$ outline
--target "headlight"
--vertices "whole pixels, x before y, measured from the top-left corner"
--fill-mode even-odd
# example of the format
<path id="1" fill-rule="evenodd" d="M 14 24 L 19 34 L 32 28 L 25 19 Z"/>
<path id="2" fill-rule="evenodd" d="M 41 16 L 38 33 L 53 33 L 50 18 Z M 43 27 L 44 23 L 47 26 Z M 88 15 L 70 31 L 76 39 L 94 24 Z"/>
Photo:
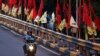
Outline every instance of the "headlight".
<path id="1" fill-rule="evenodd" d="M 30 52 L 31 50 L 32 52 L 34 48 L 31 44 L 29 47 Z"/>

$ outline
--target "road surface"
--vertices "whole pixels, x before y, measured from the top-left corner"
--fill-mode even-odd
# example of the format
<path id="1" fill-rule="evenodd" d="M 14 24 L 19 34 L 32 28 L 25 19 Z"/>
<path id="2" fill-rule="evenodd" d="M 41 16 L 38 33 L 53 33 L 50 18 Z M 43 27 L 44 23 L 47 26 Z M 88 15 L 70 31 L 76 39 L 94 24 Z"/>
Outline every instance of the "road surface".
<path id="1" fill-rule="evenodd" d="M 24 44 L 24 43 L 21 38 L 23 36 L 17 35 L 12 31 L 1 25 L 0 26 L 0 56 L 24 56 L 24 53 L 22 47 Z M 58 55 L 54 52 L 50 51 L 50 50 L 40 46 L 39 44 L 38 46 L 36 56 L 60 56 Z M 13 32 L 13 33 L 12 34 L 12 32 Z"/>

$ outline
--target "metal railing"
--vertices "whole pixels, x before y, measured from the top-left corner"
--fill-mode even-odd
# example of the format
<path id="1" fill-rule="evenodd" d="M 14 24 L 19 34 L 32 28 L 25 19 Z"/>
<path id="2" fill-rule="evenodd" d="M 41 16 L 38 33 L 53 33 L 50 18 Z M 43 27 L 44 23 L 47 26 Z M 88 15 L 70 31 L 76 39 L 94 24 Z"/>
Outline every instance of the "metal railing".
<path id="1" fill-rule="evenodd" d="M 50 48 L 63 54 L 63 55 L 76 56 L 80 55 L 89 56 L 95 55 L 96 56 L 100 55 L 100 44 L 91 42 L 89 41 L 84 40 L 75 38 L 75 37 L 70 36 L 59 33 L 45 28 L 39 26 L 29 23 L 26 22 L 18 19 L 16 18 L 15 18 L 1 14 L 0 15 L 0 24 L 2 24 L 20 33 L 21 34 L 26 34 L 27 30 L 29 30 L 31 27 L 32 31 L 32 33 L 36 38 L 37 36 L 37 42 L 44 45 L 49 47 Z"/>

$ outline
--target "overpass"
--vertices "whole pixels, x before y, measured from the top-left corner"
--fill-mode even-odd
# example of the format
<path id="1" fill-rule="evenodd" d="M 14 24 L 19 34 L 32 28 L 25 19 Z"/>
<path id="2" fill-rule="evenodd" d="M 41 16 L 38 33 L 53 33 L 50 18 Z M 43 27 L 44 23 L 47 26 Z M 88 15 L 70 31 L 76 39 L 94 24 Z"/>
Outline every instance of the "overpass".
<path id="1" fill-rule="evenodd" d="M 77 55 L 82 56 L 80 55 L 85 56 L 93 56 L 91 55 L 99 56 L 100 54 L 100 44 L 98 43 L 96 43 L 80 39 L 74 38 L 71 36 L 65 35 L 51 30 L 38 26 L 24 21 L 11 17 L 6 15 L 0 14 L 0 24 L 7 27 L 12 30 L 22 35 L 24 35 L 28 29 L 29 30 L 31 27 L 33 34 L 32 32 L 33 36 L 37 37 L 37 43 L 47 48 L 51 49 L 51 50 L 60 54 L 64 54 L 61 56 L 79 56 Z M 10 34 L 5 31 L 5 32 L 7 35 Z M 24 44 L 22 42 L 21 41 L 20 45 Z M 41 50 L 40 46 L 38 49 L 39 50 Z M 47 55 L 53 56 L 54 55 L 50 55 L 50 53 Z M 48 56 L 44 54 L 43 54 L 43 55 Z M 2 35 L 1 32 L 0 34 Z M 3 31 L 2 29 L 1 31 Z M 45 53 L 44 51 L 43 53 Z M 54 56 L 56 56 L 55 54 Z"/>

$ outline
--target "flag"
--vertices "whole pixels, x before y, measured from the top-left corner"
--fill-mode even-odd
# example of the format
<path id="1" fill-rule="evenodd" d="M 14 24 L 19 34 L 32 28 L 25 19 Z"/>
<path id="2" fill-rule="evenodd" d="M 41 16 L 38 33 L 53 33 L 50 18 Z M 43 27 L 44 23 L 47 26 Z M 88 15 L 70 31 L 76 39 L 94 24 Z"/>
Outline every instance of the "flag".
<path id="1" fill-rule="evenodd" d="M 98 31 L 99 29 L 100 31 L 100 25 L 99 21 L 100 23 L 100 18 L 98 17 L 97 17 L 92 5 L 91 0 L 88 0 L 89 4 L 89 6 L 91 14 L 93 14 L 94 18 L 94 23 Z"/>
<path id="2" fill-rule="evenodd" d="M 13 0 L 14 3 L 13 6 L 14 4 L 13 9 L 14 7 L 12 14 L 14 17 L 17 17 L 18 9 L 18 3 L 17 5 L 18 0 Z"/>
<path id="3" fill-rule="evenodd" d="M 0 11 L 2 7 L 2 0 L 0 0 Z"/>
<path id="4" fill-rule="evenodd" d="M 41 15 L 40 22 L 43 23 L 47 23 L 47 12 L 46 10 L 42 16 Z"/>
<path id="5" fill-rule="evenodd" d="M 37 22 L 39 22 L 39 20 L 43 12 L 44 6 L 44 0 L 41 0 L 40 6 L 38 11 L 37 14 L 37 15 L 34 21 Z"/>
<path id="6" fill-rule="evenodd" d="M 17 14 L 18 16 L 21 15 L 21 0 L 18 0 L 18 9 Z M 25 2 L 27 0 L 23 1 Z"/>
<path id="7" fill-rule="evenodd" d="M 18 11 L 18 16 L 21 15 L 21 6 L 19 6 Z"/>
<path id="8" fill-rule="evenodd" d="M 60 14 L 61 11 L 60 6 L 58 0 L 57 0 L 56 11 L 56 15 Z"/>
<path id="9" fill-rule="evenodd" d="M 13 0 L 13 6 L 17 7 L 18 6 L 17 1 L 19 0 Z"/>
<path id="10" fill-rule="evenodd" d="M 77 28 L 78 28 L 78 26 L 73 17 L 72 15 L 70 21 L 70 26 Z"/>
<path id="11" fill-rule="evenodd" d="M 89 35 L 95 35 L 96 36 L 97 35 L 96 30 L 95 24 L 96 23 L 92 22 L 92 27 L 88 26 L 87 25 L 87 30 Z M 89 6 L 89 10 L 90 8 L 89 13 L 91 18 L 93 17 L 90 15 L 94 14 L 94 11 L 90 0 L 88 0 Z"/>
<path id="12" fill-rule="evenodd" d="M 95 35 L 96 36 L 97 35 L 96 31 L 96 27 L 94 22 L 92 22 L 93 26 L 92 28 L 87 26 L 87 30 L 89 35 Z"/>
<path id="13" fill-rule="evenodd" d="M 54 30 L 54 26 L 55 20 L 55 13 L 53 11 L 52 14 L 50 18 L 51 18 L 48 24 L 48 28 Z"/>
<path id="14" fill-rule="evenodd" d="M 31 14 L 27 14 L 27 20 L 28 22 L 32 22 L 33 10 L 33 8 L 30 13 Z"/>
<path id="15" fill-rule="evenodd" d="M 33 2 L 33 6 L 32 10 L 33 8 L 33 13 L 32 17 L 33 21 L 35 19 L 37 15 L 36 6 L 36 1 L 34 0 Z"/>
<path id="16" fill-rule="evenodd" d="M 37 15 L 34 21 L 35 22 L 39 23 L 39 21 L 40 17 L 38 16 Z"/>
<path id="17" fill-rule="evenodd" d="M 86 3 L 83 3 L 83 21 L 87 26 L 92 27 L 92 20 L 90 16 L 89 15 L 89 11 L 87 6 Z"/>
<path id="18" fill-rule="evenodd" d="M 4 11 L 5 5 L 6 4 L 2 3 L 2 9 L 0 9 Z"/>
<path id="19" fill-rule="evenodd" d="M 11 12 L 15 10 L 12 10 L 15 8 L 11 9 L 14 5 L 15 7 L 16 2 L 17 4 L 16 0 L 8 0 L 8 6 L 7 4 L 8 8 L 8 14 L 10 15 L 14 14 Z"/>
<path id="20" fill-rule="evenodd" d="M 33 0 L 28 0 L 28 8 L 29 10 L 33 8 Z"/>
<path id="21" fill-rule="evenodd" d="M 56 22 L 58 28 L 61 22 L 61 15 L 57 14 L 59 15 L 56 15 Z"/>
<path id="22" fill-rule="evenodd" d="M 63 13 L 64 13 L 64 18 L 65 18 L 66 24 L 67 25 L 68 22 L 68 10 L 67 10 L 67 5 L 65 0 L 63 1 Z M 66 27 L 67 27 L 67 26 Z"/>
<path id="23" fill-rule="evenodd" d="M 58 28 L 61 22 L 61 14 L 60 16 L 61 11 L 60 6 L 58 0 L 57 0 L 56 11 L 56 23 Z"/>
<path id="24" fill-rule="evenodd" d="M 18 8 L 14 6 L 13 5 L 12 12 L 12 16 L 16 17 L 17 16 L 17 12 Z"/>
<path id="25" fill-rule="evenodd" d="M 43 12 L 44 4 L 44 0 L 41 0 L 40 7 L 38 11 L 38 15 L 40 18 Z"/>
<path id="26" fill-rule="evenodd" d="M 33 13 L 32 17 L 33 21 L 36 17 L 37 16 L 37 12 L 35 8 L 32 9 L 33 11 L 32 15 Z"/>
<path id="27" fill-rule="evenodd" d="M 70 28 L 70 24 L 71 14 L 71 0 L 69 0 L 68 9 L 68 21 L 66 25 L 67 28 Z"/>
<path id="28" fill-rule="evenodd" d="M 64 17 L 66 20 L 67 22 L 67 11 L 68 13 L 66 2 L 65 0 L 63 2 L 63 9 Z"/>
<path id="29" fill-rule="evenodd" d="M 31 11 L 28 17 L 29 17 L 28 20 L 29 21 L 31 21 L 35 19 L 37 15 L 36 6 L 36 1 L 35 0 L 31 1 L 33 2 L 33 6 Z M 27 16 L 27 12 L 25 12 L 26 14 Z"/>
<path id="30" fill-rule="evenodd" d="M 63 19 L 60 24 L 58 28 L 59 28 L 60 32 L 61 31 L 65 28 L 63 27 L 66 27 L 66 21 L 67 20 Z"/>
<path id="31" fill-rule="evenodd" d="M 9 0 L 8 3 L 9 8 L 11 8 L 15 2 L 15 0 Z"/>
<path id="32" fill-rule="evenodd" d="M 21 6 L 22 0 L 18 0 L 18 6 Z M 24 0 L 24 4 L 25 6 L 25 1 L 27 0 Z"/>
<path id="33" fill-rule="evenodd" d="M 82 10 L 82 6 L 81 2 L 83 1 L 80 0 L 79 2 L 78 13 L 78 23 L 77 21 L 78 25 L 78 29 L 79 33 L 81 29 L 80 30 L 81 26 L 82 20 L 81 21 L 82 17 L 82 12 L 81 12 Z"/>
<path id="34" fill-rule="evenodd" d="M 93 24 L 93 34 L 96 36 L 97 35 L 96 26 L 94 22 L 92 22 Z"/>
<path id="35" fill-rule="evenodd" d="M 25 0 L 24 1 L 24 14 L 27 15 L 28 13 L 28 7 L 27 2 L 29 1 Z"/>
<path id="36" fill-rule="evenodd" d="M 95 15 L 94 22 L 95 23 L 97 30 L 99 30 L 100 32 L 100 18 L 96 16 Z"/>
<path id="37" fill-rule="evenodd" d="M 50 20 L 51 23 L 55 23 L 55 13 L 53 12 L 51 16 L 52 16 Z"/>
<path id="38" fill-rule="evenodd" d="M 67 18 L 67 10 L 66 1 L 64 0 L 63 3 L 63 7 L 64 19 L 61 21 L 60 17 L 61 18 L 59 15 L 58 27 L 58 28 L 61 32 L 64 28 L 65 27 L 66 27 L 67 22 L 66 24 Z M 58 11 L 60 15 L 60 7 L 58 7 L 59 8 Z M 58 6 L 59 6 L 59 5 L 58 4 Z M 60 23 L 60 24 L 59 25 L 59 23 Z"/>
<path id="39" fill-rule="evenodd" d="M 5 5 L 4 10 L 5 13 L 8 13 L 9 12 L 9 8 L 8 5 Z"/>
<path id="40" fill-rule="evenodd" d="M 92 0 L 88 0 L 90 10 L 92 14 L 95 14 L 91 1 Z"/>

